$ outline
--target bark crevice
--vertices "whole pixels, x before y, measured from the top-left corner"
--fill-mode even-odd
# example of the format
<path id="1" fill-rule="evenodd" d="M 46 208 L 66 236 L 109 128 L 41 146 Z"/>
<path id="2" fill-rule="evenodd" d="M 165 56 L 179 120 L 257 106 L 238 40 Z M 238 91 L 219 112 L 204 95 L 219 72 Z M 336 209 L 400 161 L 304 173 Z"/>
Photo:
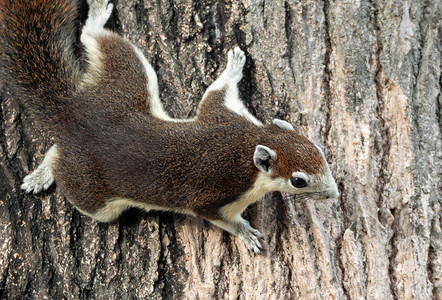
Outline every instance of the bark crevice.
<path id="1" fill-rule="evenodd" d="M 330 150 L 330 133 L 332 125 L 332 105 L 333 101 L 332 96 L 332 92 L 330 83 L 332 75 L 332 72 L 330 68 L 330 58 L 333 51 L 331 41 L 331 30 L 329 10 L 329 0 L 323 0 L 324 30 L 324 40 L 325 50 L 323 63 L 324 67 L 323 74 L 323 78 L 322 85 L 323 83 L 324 96 L 323 98 L 325 103 L 324 105 L 325 109 L 324 112 L 325 120 L 325 124 L 323 130 L 323 138 L 324 142 L 327 146 L 327 159 L 330 164 L 333 163 L 333 154 Z"/>
<path id="2" fill-rule="evenodd" d="M 286 0 L 284 3 L 284 23 L 286 43 L 287 47 L 286 48 L 286 56 L 288 61 L 288 65 L 290 70 L 292 79 L 294 84 L 296 85 L 296 80 L 294 68 L 292 60 L 293 58 L 294 53 L 293 48 L 293 38 L 292 29 L 293 19 L 290 5 Z"/>
<path id="3" fill-rule="evenodd" d="M 376 42 L 377 48 L 374 55 L 375 57 L 374 61 L 375 65 L 374 76 L 375 93 L 377 101 L 376 110 L 376 116 L 379 123 L 380 131 L 380 139 L 375 141 L 375 151 L 380 157 L 380 163 L 378 168 L 378 172 L 376 190 L 378 198 L 377 203 L 379 209 L 378 214 L 378 220 L 385 225 L 385 219 L 382 215 L 384 209 L 389 209 L 388 205 L 385 201 L 384 196 L 385 188 L 390 175 L 387 173 L 389 162 L 389 158 L 391 146 L 390 128 L 388 126 L 384 118 L 385 105 L 384 96 L 384 83 L 387 81 L 384 78 L 383 67 L 381 61 L 381 56 L 383 52 L 383 46 L 382 42 L 381 29 L 379 25 L 378 16 L 379 11 L 376 1 L 372 2 L 373 11 L 372 20 L 376 35 Z"/>
<path id="4" fill-rule="evenodd" d="M 159 242 L 160 240 L 159 254 L 156 267 L 158 276 L 156 280 L 153 285 L 154 291 L 164 299 L 167 294 L 165 286 L 166 277 L 165 272 L 166 274 L 166 267 L 167 262 L 165 252 L 166 246 L 163 241 L 165 233 L 164 230 L 165 223 L 164 222 L 164 217 L 161 213 L 158 218 L 158 224 L 159 222 L 158 230 Z"/>

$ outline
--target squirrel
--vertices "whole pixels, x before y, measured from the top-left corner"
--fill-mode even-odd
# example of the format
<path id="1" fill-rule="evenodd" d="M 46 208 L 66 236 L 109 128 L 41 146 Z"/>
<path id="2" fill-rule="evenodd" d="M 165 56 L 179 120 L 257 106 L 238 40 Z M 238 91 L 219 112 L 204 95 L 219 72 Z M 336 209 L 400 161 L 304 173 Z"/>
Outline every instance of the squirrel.
<path id="1" fill-rule="evenodd" d="M 78 4 L 70 0 L 5 0 L 0 5 L 1 76 L 21 98 L 24 106 L 39 125 L 49 131 L 55 142 L 35 171 L 25 177 L 20 189 L 35 194 L 47 189 L 55 182 L 65 197 L 82 213 L 102 222 L 114 221 L 128 207 L 178 212 L 200 217 L 242 239 L 249 250 L 259 253 L 262 248 L 259 238 L 264 236 L 240 216 L 245 209 L 271 191 L 303 194 L 313 199 L 337 198 L 340 194 L 322 150 L 300 134 L 286 121 L 275 119 L 268 125 L 263 124 L 249 112 L 239 97 L 238 85 L 246 59 L 244 52 L 238 46 L 229 51 L 227 65 L 220 76 L 205 91 L 194 119 L 175 119 L 169 116 L 161 104 L 157 76 L 140 49 L 127 40 L 104 27 L 113 11 L 113 4 L 106 0 L 88 0 L 89 8 L 88 15 L 80 35 L 81 49 L 77 44 Z M 84 61 L 79 58 L 79 50 L 83 49 Z"/>

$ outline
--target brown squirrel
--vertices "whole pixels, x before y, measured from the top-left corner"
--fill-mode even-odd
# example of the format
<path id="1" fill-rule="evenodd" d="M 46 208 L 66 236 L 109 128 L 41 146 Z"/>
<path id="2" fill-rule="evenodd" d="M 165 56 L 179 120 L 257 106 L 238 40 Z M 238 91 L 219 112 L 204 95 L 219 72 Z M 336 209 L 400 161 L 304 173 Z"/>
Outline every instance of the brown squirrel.
<path id="1" fill-rule="evenodd" d="M 2 77 L 22 97 L 25 108 L 29 110 L 36 121 L 53 135 L 55 142 L 38 168 L 25 178 L 21 188 L 27 192 L 38 193 L 49 188 L 54 181 L 69 201 L 81 212 L 104 223 L 114 220 L 128 207 L 172 211 L 199 216 L 241 238 L 249 249 L 259 253 L 261 233 L 253 228 L 240 216 L 245 208 L 258 200 L 267 192 L 278 191 L 305 195 L 314 199 L 337 198 L 339 193 L 322 151 L 310 141 L 297 133 L 289 123 L 274 119 L 271 125 L 264 125 L 249 112 L 239 98 L 237 83 L 241 80 L 245 57 L 244 52 L 237 47 L 229 51 L 227 67 L 205 93 L 194 118 L 186 120 L 172 119 L 161 106 L 156 74 L 142 53 L 136 46 L 104 27 L 113 10 L 113 5 L 106 0 L 88 0 L 90 10 L 80 38 L 86 57 L 86 71 L 75 53 L 78 4 L 70 0 L 5 0 L 0 5 L 0 38 Z"/>

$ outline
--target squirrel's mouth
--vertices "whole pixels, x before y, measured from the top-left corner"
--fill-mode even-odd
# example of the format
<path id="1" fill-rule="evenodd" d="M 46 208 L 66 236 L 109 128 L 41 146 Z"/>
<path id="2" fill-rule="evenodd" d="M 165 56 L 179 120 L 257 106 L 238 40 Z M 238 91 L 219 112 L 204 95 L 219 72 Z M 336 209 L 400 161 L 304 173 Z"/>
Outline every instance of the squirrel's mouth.
<path id="1" fill-rule="evenodd" d="M 304 193 L 303 195 L 311 199 L 316 200 L 320 200 L 333 199 L 338 198 L 340 194 L 338 194 L 340 193 L 336 190 L 331 189 L 333 190 L 328 190 L 316 192 L 312 192 Z"/>

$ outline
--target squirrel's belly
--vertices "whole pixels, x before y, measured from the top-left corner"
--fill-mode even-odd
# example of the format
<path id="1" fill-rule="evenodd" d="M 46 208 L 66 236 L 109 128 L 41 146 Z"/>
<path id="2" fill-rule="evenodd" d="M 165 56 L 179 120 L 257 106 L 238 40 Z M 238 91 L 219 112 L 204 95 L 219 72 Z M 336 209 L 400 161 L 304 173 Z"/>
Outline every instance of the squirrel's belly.
<path id="1" fill-rule="evenodd" d="M 171 211 L 185 214 L 195 216 L 195 213 L 189 210 L 177 209 L 150 204 L 148 204 L 124 198 L 112 198 L 107 200 L 103 207 L 98 209 L 92 213 L 85 211 L 78 207 L 77 208 L 80 212 L 101 222 L 110 222 L 116 219 L 120 216 L 122 212 L 132 207 L 142 209 L 146 211 L 154 210 L 167 211 Z"/>

